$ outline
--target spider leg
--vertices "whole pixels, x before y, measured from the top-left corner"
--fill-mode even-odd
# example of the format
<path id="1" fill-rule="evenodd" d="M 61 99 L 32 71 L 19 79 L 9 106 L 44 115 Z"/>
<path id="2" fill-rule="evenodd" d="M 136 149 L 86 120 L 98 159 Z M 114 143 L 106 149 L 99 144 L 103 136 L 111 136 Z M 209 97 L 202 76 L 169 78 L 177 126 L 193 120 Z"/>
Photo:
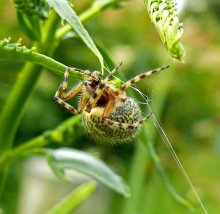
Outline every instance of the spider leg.
<path id="1" fill-rule="evenodd" d="M 87 77 L 91 75 L 91 72 L 88 70 L 78 69 L 80 68 L 67 67 L 67 69 L 65 69 L 69 72 L 68 73 L 72 71 L 72 70 L 75 71 L 79 72 L 83 77 Z"/>
<path id="2" fill-rule="evenodd" d="M 113 97 L 109 98 L 109 99 L 104 109 L 102 117 L 103 118 L 109 117 L 108 116 L 111 111 L 113 106 L 114 106 L 115 102 L 115 98 Z"/>
<path id="3" fill-rule="evenodd" d="M 79 104 L 78 111 L 79 112 L 81 113 L 85 107 L 89 98 L 87 93 L 82 93 Z"/>
<path id="4" fill-rule="evenodd" d="M 109 94 L 114 97 L 114 98 L 120 100 L 118 101 L 125 102 L 126 100 L 126 98 L 122 97 L 121 94 L 119 95 L 116 90 L 112 88 L 107 85 L 106 86 L 106 90 L 108 93 Z"/>
<path id="5" fill-rule="evenodd" d="M 118 69 L 122 64 L 123 63 L 119 63 L 109 74 L 105 79 L 104 81 L 106 82 L 110 81 L 113 75 Z"/>
<path id="6" fill-rule="evenodd" d="M 122 93 L 129 87 L 133 84 L 134 84 L 147 77 L 148 77 L 154 73 L 159 72 L 168 68 L 170 66 L 166 66 L 166 67 L 157 68 L 146 72 L 140 74 L 134 77 L 130 80 L 129 80 L 122 85 L 117 91 L 117 94 L 121 94 Z"/>
<path id="7" fill-rule="evenodd" d="M 61 98 L 66 101 L 67 100 L 71 99 L 73 97 L 81 91 L 83 84 L 83 82 L 81 82 L 77 85 L 72 87 L 69 91 L 67 91 L 68 81 L 69 73 L 71 68 L 68 67 L 65 71 L 64 74 L 64 78 L 62 83 L 61 84 L 59 89 L 58 90 L 60 93 L 60 98 Z"/>
<path id="8" fill-rule="evenodd" d="M 98 86 L 98 87 L 95 91 L 93 95 L 91 97 L 86 105 L 85 110 L 86 112 L 90 113 L 91 109 L 96 105 L 102 94 L 104 90 L 106 85 L 105 86 L 105 81 L 102 81 Z"/>
<path id="9" fill-rule="evenodd" d="M 108 125 L 112 125 L 125 129 L 134 129 L 136 128 L 146 120 L 148 120 L 152 114 L 151 112 L 151 114 L 147 116 L 135 123 L 131 124 L 127 123 L 123 123 L 116 121 L 113 120 L 105 117 L 103 117 L 103 119 Z"/>
<path id="10" fill-rule="evenodd" d="M 68 91 L 67 90 L 68 81 L 68 77 L 70 69 L 71 68 L 67 68 L 64 73 L 64 79 L 63 81 L 56 92 L 54 98 L 57 102 L 63 106 L 69 111 L 74 114 L 78 114 L 81 112 L 66 102 L 65 101 L 70 99 L 80 92 L 82 88 L 83 84 L 83 82 L 81 82 L 77 85 L 73 87 Z"/>
<path id="11" fill-rule="evenodd" d="M 126 98 L 122 97 L 120 96 L 122 95 L 118 95 L 116 91 L 112 88 L 107 85 L 106 84 L 106 89 L 105 89 L 109 95 L 109 101 L 107 103 L 103 112 L 103 117 L 107 117 L 111 111 L 113 106 L 114 106 L 115 102 L 115 99 L 117 99 L 121 102 L 125 102 L 126 100 Z"/>
<path id="12" fill-rule="evenodd" d="M 61 105 L 69 111 L 74 114 L 79 114 L 80 112 L 72 106 L 66 102 L 62 99 L 61 99 L 59 95 L 59 91 L 58 90 L 55 94 L 54 99 Z"/>
<path id="13" fill-rule="evenodd" d="M 92 108 L 96 105 L 101 96 L 103 92 L 106 88 L 110 88 L 105 84 L 112 78 L 112 76 L 118 69 L 122 64 L 121 62 L 120 64 L 115 67 L 105 79 L 101 82 L 93 95 L 89 100 L 86 106 L 85 111 L 90 112 Z M 125 99 L 119 96 L 116 97 L 120 100 L 123 100 L 124 103 Z M 111 92 L 114 94 L 116 93 Z"/>
<path id="14" fill-rule="evenodd" d="M 119 64 L 119 65 L 114 68 L 111 72 L 99 85 L 95 92 L 89 100 L 86 106 L 85 110 L 86 112 L 90 112 L 92 108 L 96 105 L 106 87 L 109 87 L 105 84 L 113 77 L 111 76 L 115 73 L 122 63 Z"/>
<path id="15" fill-rule="evenodd" d="M 111 96 L 111 97 L 105 107 L 103 114 L 103 120 L 107 122 L 109 125 L 113 125 L 124 128 L 136 128 L 142 123 L 150 117 L 152 113 L 148 116 L 133 124 L 122 123 L 115 121 L 112 120 L 108 118 L 107 117 L 111 111 L 112 107 L 114 106 L 115 100 L 116 99 L 120 100 L 121 102 L 125 102 L 126 98 L 124 98 L 120 96 L 127 88 L 145 78 L 153 74 L 154 73 L 161 71 L 169 67 L 169 66 L 165 67 L 164 67 L 151 70 L 143 73 L 136 76 L 130 80 L 126 82 L 117 90 L 115 90 L 111 88 L 106 86 L 106 89 Z"/>

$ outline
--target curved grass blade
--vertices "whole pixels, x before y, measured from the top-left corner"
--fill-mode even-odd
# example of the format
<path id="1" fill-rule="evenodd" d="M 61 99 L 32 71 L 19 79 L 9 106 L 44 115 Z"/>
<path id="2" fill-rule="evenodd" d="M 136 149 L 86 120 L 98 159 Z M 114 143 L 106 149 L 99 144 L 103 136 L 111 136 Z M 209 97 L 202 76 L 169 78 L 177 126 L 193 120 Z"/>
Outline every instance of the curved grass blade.
<path id="1" fill-rule="evenodd" d="M 104 62 L 103 58 L 101 54 L 97 48 L 89 34 L 80 21 L 80 20 L 76 13 L 71 6 L 70 6 L 68 1 L 66 0 L 48 0 L 49 5 L 59 14 L 62 19 L 67 21 L 74 29 L 78 35 L 92 52 L 94 53 L 99 60 L 101 67 L 102 72 L 103 72 L 104 66 Z"/>
<path id="2" fill-rule="evenodd" d="M 158 158 L 153 146 L 151 138 L 148 133 L 149 133 L 149 130 L 151 130 L 148 124 L 144 124 L 143 131 L 141 137 L 144 144 L 146 145 L 149 152 L 149 154 L 158 172 L 168 191 L 174 199 L 180 203 L 185 206 L 190 210 L 193 210 L 193 208 L 191 204 L 188 201 L 178 194 L 170 182 L 161 164 L 160 163 L 159 158 Z M 148 132 L 144 131 L 147 130 L 148 130 Z"/>
<path id="3" fill-rule="evenodd" d="M 71 193 L 64 198 L 47 212 L 46 214 L 60 214 L 60 213 L 64 214 L 68 214 L 72 213 L 92 194 L 96 187 L 96 184 L 93 182 L 87 182 L 89 183 L 85 183 L 80 186 L 72 191 Z"/>
<path id="4" fill-rule="evenodd" d="M 89 154 L 85 152 L 73 149 L 67 148 L 63 148 L 54 150 L 50 149 L 45 149 L 48 154 L 48 162 L 55 174 L 59 177 L 63 179 L 70 180 L 70 178 L 66 177 L 64 173 L 66 169 L 73 169 L 83 173 L 91 177 L 115 191 L 125 196 L 129 196 L 129 189 L 121 177 L 112 171 L 105 163 Z"/>

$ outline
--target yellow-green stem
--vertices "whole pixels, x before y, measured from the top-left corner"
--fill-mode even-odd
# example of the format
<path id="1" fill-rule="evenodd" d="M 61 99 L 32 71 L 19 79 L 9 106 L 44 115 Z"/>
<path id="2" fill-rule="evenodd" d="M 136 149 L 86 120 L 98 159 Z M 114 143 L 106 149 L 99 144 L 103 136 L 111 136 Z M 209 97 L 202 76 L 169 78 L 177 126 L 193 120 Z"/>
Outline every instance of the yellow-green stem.
<path id="1" fill-rule="evenodd" d="M 146 175 L 146 170 L 149 163 L 150 159 L 148 152 L 144 146 L 141 142 L 137 142 L 136 146 L 135 144 L 135 149 L 132 162 L 131 164 L 129 180 L 129 184 L 131 191 L 131 197 L 125 200 L 122 210 L 121 214 L 135 213 L 139 213 L 140 211 L 141 204 L 144 184 L 144 182 Z"/>
<path id="2" fill-rule="evenodd" d="M 15 135 L 16 131 L 24 112 L 25 106 L 28 100 L 31 95 L 35 85 L 41 73 L 41 67 L 28 63 L 26 63 L 15 84 L 9 96 L 4 105 L 0 118 L 1 129 L 0 130 L 0 157 L 6 152 L 12 148 Z M 42 32 L 44 33 L 43 42 L 38 42 L 36 45 L 39 52 L 46 54 L 50 52 L 50 44 L 52 44 L 53 38 L 55 34 L 59 20 L 58 16 L 53 12 L 50 17 L 46 23 Z M 0 191 L 0 198 L 4 190 L 5 182 L 7 174 L 7 170 L 4 170 L 6 166 L 2 165 L 4 166 L 0 166 L 0 186 L 1 184 Z"/>

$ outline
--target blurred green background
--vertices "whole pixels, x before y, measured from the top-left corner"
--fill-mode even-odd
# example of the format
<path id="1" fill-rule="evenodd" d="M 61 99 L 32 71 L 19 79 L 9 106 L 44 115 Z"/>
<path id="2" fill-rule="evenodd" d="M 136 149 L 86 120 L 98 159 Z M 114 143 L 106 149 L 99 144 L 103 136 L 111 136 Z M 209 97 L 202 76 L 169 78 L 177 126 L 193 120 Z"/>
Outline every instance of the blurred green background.
<path id="1" fill-rule="evenodd" d="M 156 31 L 150 21 L 143 1 L 124 1 L 122 8 L 106 10 L 84 23 L 92 38 L 103 45 L 116 64 L 123 62 L 120 72 L 123 72 L 125 77 L 124 81 L 141 72 L 156 67 L 171 65 L 169 69 L 164 73 L 138 84 L 138 88 L 144 93 L 150 96 L 155 113 L 157 113 L 156 101 L 165 86 L 169 88 L 168 94 L 164 97 L 165 101 L 160 119 L 166 133 L 189 176 L 199 193 L 209 213 L 220 213 L 220 71 L 220 2 L 216 0 L 179 1 L 180 11 L 180 17 L 184 24 L 184 32 L 183 43 L 186 51 L 186 55 L 183 64 L 173 60 L 168 54 L 162 44 Z M 14 166 L 10 176 L 10 184 L 7 191 L 8 199 L 13 206 L 8 209 L 8 213 L 31 214 L 43 213 L 54 203 L 65 195 L 74 186 L 70 184 L 65 184 L 54 177 L 40 156 L 20 162 Z M 71 115 L 53 101 L 53 96 L 62 78 L 46 70 L 39 80 L 32 97 L 29 101 L 23 119 L 16 136 L 16 145 L 41 134 L 43 131 L 54 128 Z M 115 171 L 127 180 L 132 159 L 135 143 L 115 146 L 94 143 L 82 132 L 79 137 L 72 142 L 71 140 L 64 145 L 92 152 L 106 161 Z M 143 196 L 143 204 L 142 213 L 189 213 L 186 209 L 173 200 L 170 196 L 152 164 L 149 166 L 146 178 L 146 190 Z M 55 52 L 55 59 L 67 65 L 83 69 L 95 70 L 100 68 L 97 60 L 81 41 L 68 39 L 62 42 Z M 100 214 L 110 213 L 118 214 L 124 199 L 100 185 L 96 192 L 80 207 L 76 213 L 81 214 L 93 213 Z M 191 201 L 195 200 L 193 195 L 170 153 L 166 147 L 164 142 L 158 135 L 157 153 L 168 176 L 177 191 Z M 14 42 L 20 38 L 27 47 L 31 46 L 30 42 L 20 30 L 17 21 L 15 11 L 10 1 L 0 0 L 0 32 L 1 38 L 10 36 Z M 23 63 L 12 61 L 0 61 L 0 111 L 16 80 Z M 90 6 L 91 0 L 75 0 L 74 4 L 75 10 L 79 13 Z M 74 185 L 88 178 L 76 173 L 76 181 Z"/>

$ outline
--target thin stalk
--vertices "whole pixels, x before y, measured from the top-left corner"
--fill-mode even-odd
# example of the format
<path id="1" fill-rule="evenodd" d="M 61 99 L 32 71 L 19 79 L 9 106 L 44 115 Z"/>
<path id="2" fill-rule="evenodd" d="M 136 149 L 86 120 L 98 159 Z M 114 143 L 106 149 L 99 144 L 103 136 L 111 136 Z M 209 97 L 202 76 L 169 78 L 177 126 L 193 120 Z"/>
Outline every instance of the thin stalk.
<path id="1" fill-rule="evenodd" d="M 143 124 L 144 128 L 150 132 L 146 133 L 146 132 L 143 133 L 142 142 L 145 147 L 147 146 L 151 159 L 161 178 L 161 179 L 165 185 L 166 188 L 173 198 L 181 204 L 185 206 L 190 210 L 192 211 L 193 209 L 192 205 L 185 199 L 179 194 L 176 191 L 172 185 L 163 168 L 160 162 L 153 145 L 152 138 L 150 130 L 152 130 L 152 127 L 149 126 L 149 124 Z M 146 144 L 146 140 L 147 138 L 147 142 Z"/>
<path id="2" fill-rule="evenodd" d="M 143 191 L 144 182 L 146 175 L 146 170 L 150 160 L 150 158 L 146 149 L 143 144 L 140 143 L 142 142 L 137 142 L 135 148 L 134 154 L 132 162 L 130 169 L 130 172 L 128 184 L 129 184 L 131 192 L 131 197 L 127 199 L 125 199 L 122 210 L 121 214 L 135 213 L 139 213 L 140 211 L 141 204 Z"/>
<path id="3" fill-rule="evenodd" d="M 84 183 L 75 189 L 69 194 L 65 197 L 59 202 L 52 207 L 46 214 L 56 214 L 60 213 L 65 214 L 74 213 L 77 208 L 93 193 L 96 187 L 96 183 L 92 182 L 86 182 L 88 183 Z"/>
<path id="4" fill-rule="evenodd" d="M 2 164 L 0 163 L 1 164 L 0 173 L 0 203 L 3 195 L 4 189 L 6 182 L 9 169 L 9 165 L 6 163 Z"/>

